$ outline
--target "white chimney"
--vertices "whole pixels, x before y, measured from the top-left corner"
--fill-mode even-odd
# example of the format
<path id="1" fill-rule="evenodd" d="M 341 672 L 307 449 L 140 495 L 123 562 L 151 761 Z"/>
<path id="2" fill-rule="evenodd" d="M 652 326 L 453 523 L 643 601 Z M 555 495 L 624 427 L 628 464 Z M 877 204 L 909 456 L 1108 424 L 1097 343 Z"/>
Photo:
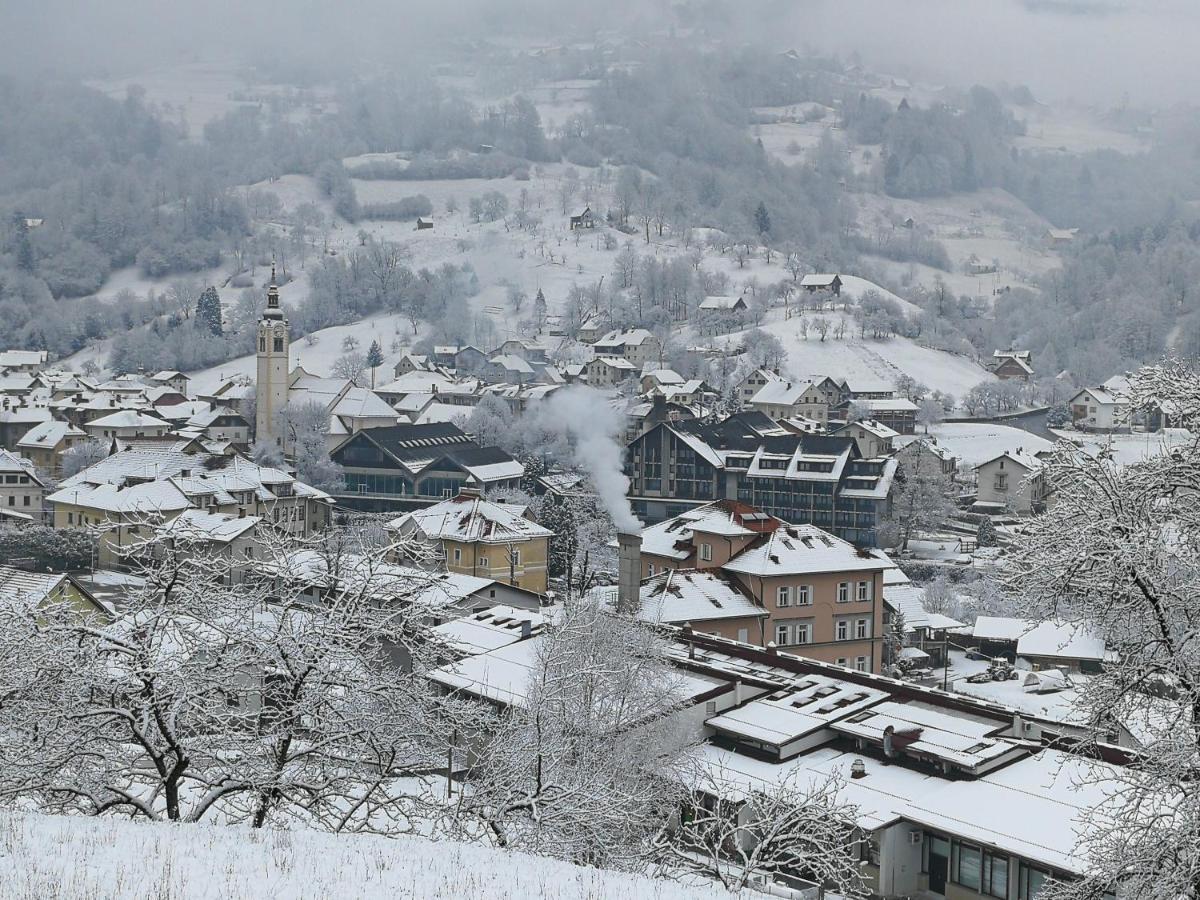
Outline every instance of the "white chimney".
<path id="1" fill-rule="evenodd" d="M 618 532 L 618 611 L 634 615 L 640 606 L 641 560 L 641 536 L 639 532 Z"/>

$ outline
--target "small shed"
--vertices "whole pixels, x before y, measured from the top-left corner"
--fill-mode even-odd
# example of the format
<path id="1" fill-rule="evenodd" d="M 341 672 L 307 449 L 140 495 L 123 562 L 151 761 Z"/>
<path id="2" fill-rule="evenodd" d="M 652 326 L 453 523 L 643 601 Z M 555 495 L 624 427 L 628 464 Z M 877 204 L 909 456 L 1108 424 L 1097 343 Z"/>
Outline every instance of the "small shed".
<path id="1" fill-rule="evenodd" d="M 811 293 L 819 291 L 828 291 L 839 297 L 842 281 L 838 274 L 806 274 L 801 282 L 801 286 Z"/>
<path id="2" fill-rule="evenodd" d="M 416 221 L 416 230 L 424 230 L 433 229 L 434 225 L 432 218 L 422 217 L 418 217 Z"/>
<path id="3" fill-rule="evenodd" d="M 570 230 L 575 230 L 579 228 L 586 228 L 590 229 L 595 227 L 595 217 L 589 207 L 586 207 L 578 213 L 570 216 Z"/>

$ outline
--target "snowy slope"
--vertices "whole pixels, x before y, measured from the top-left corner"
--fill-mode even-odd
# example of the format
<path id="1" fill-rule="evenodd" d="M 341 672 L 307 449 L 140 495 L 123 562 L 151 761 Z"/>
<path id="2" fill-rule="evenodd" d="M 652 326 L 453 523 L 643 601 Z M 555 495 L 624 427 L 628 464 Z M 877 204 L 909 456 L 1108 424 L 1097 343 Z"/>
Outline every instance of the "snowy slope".
<path id="1" fill-rule="evenodd" d="M 1051 442 L 1018 428 L 996 423 L 961 423 L 950 422 L 930 427 L 929 434 L 961 461 L 960 469 L 968 469 L 995 457 L 1004 452 L 1020 448 L 1029 454 L 1053 448 Z"/>
<path id="2" fill-rule="evenodd" d="M 1168 452 L 1174 448 L 1188 444 L 1195 440 L 1195 436 L 1185 429 L 1167 429 L 1160 433 L 1094 434 L 1066 430 L 1054 431 L 1061 439 L 1070 441 L 1093 455 L 1102 453 L 1109 456 L 1119 465 L 1128 465 L 1145 461 Z"/>
<path id="3" fill-rule="evenodd" d="M 761 329 L 779 337 L 788 351 L 787 370 L 794 376 L 824 375 L 878 379 L 893 383 L 900 374 L 907 374 L 932 389 L 950 393 L 958 399 L 978 382 L 995 379 L 992 375 L 972 360 L 920 346 L 907 338 L 895 337 L 885 340 L 860 339 L 854 323 L 847 320 L 845 338 L 836 340 L 831 331 L 824 342 L 811 328 L 806 340 L 801 333 L 802 318 L 797 316 L 784 320 L 780 308 L 771 311 Z M 842 314 L 834 313 L 805 313 L 809 323 L 819 314 L 832 321 Z"/>
<path id="4" fill-rule="evenodd" d="M 695 900 L 729 895 L 718 888 L 689 887 L 478 846 L 413 838 L 390 839 L 373 836 L 340 836 L 311 832 L 256 831 L 203 825 L 170 826 L 117 820 L 0 814 L 0 900 L 37 897 L 172 898 L 191 900 L 245 897 L 332 900 L 339 898 L 386 898 L 390 900 L 523 900 L 535 897 L 550 900 L 633 897 L 649 900 Z"/>

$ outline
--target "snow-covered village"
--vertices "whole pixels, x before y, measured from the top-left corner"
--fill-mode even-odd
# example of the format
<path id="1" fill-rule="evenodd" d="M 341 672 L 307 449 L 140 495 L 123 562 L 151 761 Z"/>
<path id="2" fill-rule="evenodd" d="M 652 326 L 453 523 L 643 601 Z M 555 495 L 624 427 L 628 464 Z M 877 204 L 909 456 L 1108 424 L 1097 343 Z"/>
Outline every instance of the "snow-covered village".
<path id="1" fill-rule="evenodd" d="M 761 0 L 620 0 L 579 8 L 538 0 L 348 0 L 344 3 L 0 3 L 0 898 L 330 898 L 944 900 L 1200 900 L 1200 73 L 1200 8 L 1172 0 Z"/>

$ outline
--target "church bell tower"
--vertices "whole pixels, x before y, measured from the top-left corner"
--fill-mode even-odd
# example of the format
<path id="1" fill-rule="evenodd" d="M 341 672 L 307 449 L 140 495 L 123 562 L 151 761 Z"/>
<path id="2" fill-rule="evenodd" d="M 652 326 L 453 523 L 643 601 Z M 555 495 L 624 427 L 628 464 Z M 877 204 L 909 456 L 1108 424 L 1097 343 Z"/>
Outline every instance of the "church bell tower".
<path id="1" fill-rule="evenodd" d="M 280 436 L 275 433 L 277 413 L 287 404 L 289 369 L 289 325 L 279 304 L 279 296 L 274 263 L 267 293 L 267 306 L 258 324 L 257 333 L 256 430 L 257 440 L 274 440 L 277 444 L 281 443 Z"/>

